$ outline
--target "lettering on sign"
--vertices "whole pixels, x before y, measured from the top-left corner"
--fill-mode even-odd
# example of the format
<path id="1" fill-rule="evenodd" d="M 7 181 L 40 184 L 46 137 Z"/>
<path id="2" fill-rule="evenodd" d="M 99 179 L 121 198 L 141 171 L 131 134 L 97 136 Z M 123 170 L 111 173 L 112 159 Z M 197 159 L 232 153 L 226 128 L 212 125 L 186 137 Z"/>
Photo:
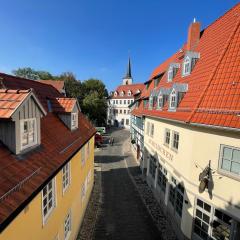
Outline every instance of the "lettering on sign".
<path id="1" fill-rule="evenodd" d="M 158 144 L 156 143 L 151 139 L 149 139 L 149 144 L 153 147 L 161 154 L 171 161 L 173 160 L 173 155 L 167 151 L 162 147 Z"/>

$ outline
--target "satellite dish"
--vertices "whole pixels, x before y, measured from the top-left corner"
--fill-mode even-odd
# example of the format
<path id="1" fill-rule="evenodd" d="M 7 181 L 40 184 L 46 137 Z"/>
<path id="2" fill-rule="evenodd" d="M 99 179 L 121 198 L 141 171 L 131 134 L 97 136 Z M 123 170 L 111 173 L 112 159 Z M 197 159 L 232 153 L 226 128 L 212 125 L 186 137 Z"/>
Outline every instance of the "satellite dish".
<path id="1" fill-rule="evenodd" d="M 200 181 L 199 188 L 199 192 L 202 193 L 203 193 L 208 186 L 208 182 L 209 182 L 208 178 L 204 178 Z"/>

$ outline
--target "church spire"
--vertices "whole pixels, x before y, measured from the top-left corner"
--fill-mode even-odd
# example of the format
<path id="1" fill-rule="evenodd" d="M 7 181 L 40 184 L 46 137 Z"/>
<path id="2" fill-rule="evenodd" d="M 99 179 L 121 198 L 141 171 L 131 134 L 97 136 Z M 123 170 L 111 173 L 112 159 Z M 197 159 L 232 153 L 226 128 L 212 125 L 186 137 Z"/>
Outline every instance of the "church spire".
<path id="1" fill-rule="evenodd" d="M 131 65 L 130 56 L 128 62 L 127 70 L 125 78 L 132 78 L 131 73 Z"/>
<path id="2" fill-rule="evenodd" d="M 123 79 L 123 85 L 128 85 L 132 84 L 132 80 L 131 69 L 131 65 L 130 56 L 128 62 L 127 71 L 125 77 Z"/>

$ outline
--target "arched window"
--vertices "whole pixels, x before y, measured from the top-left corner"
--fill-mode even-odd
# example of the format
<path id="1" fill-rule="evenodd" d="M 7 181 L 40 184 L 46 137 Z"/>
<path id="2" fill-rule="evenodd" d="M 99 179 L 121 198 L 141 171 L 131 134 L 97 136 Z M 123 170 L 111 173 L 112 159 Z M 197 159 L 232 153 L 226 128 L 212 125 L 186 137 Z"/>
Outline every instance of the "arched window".
<path id="1" fill-rule="evenodd" d="M 128 96 L 132 96 L 130 95 L 132 94 L 130 90 L 128 92 Z"/>
<path id="2" fill-rule="evenodd" d="M 190 74 L 191 70 L 191 61 L 189 57 L 187 56 L 184 61 L 183 66 L 183 75 L 187 75 Z"/>
<path id="3" fill-rule="evenodd" d="M 172 81 L 173 77 L 173 66 L 170 66 L 168 72 L 168 82 Z"/>
<path id="4" fill-rule="evenodd" d="M 177 105 L 177 94 L 175 90 L 173 88 L 173 90 L 170 95 L 170 109 L 175 109 Z"/>
<path id="5" fill-rule="evenodd" d="M 117 96 L 117 92 L 115 90 L 114 95 L 115 96 Z"/>
<path id="6" fill-rule="evenodd" d="M 124 96 L 124 91 L 121 91 L 121 96 Z"/>

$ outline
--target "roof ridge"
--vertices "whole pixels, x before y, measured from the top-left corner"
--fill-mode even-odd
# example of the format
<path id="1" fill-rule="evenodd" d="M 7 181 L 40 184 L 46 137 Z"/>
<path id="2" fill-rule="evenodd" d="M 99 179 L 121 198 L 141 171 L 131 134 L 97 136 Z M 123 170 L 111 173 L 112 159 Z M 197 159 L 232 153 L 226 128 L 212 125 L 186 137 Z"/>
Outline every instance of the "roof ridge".
<path id="1" fill-rule="evenodd" d="M 218 60 L 215 67 L 214 68 L 204 89 L 199 98 L 197 102 L 190 115 L 187 119 L 186 122 L 190 122 L 194 114 L 196 113 L 197 109 L 202 101 L 205 94 L 209 87 L 216 72 L 218 68 L 218 67 L 226 53 L 234 36 L 240 25 L 240 17 L 239 17 L 237 22 L 228 39 L 225 44 L 223 48 L 223 51 Z"/>

